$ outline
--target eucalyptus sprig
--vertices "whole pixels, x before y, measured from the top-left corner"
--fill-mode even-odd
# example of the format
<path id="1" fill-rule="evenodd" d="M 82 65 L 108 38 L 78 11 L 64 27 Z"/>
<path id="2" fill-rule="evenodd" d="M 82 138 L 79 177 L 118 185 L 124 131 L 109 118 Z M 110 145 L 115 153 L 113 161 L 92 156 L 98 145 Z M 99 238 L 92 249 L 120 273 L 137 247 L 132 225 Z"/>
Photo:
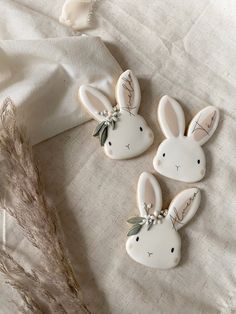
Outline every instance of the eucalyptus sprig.
<path id="1" fill-rule="evenodd" d="M 113 130 L 115 127 L 115 121 L 113 121 L 110 123 L 109 124 L 107 120 L 105 120 L 98 124 L 94 131 L 93 136 L 95 137 L 99 136 L 101 146 L 105 146 L 104 145 L 107 139 L 108 135 L 108 129 L 111 124 Z"/>
<path id="2" fill-rule="evenodd" d="M 108 136 L 108 128 L 111 126 L 113 130 L 115 129 L 119 114 L 119 110 L 115 107 L 116 108 L 113 108 L 112 112 L 108 113 L 107 111 L 101 113 L 104 117 L 105 115 L 105 120 L 98 124 L 93 133 L 94 138 L 95 137 L 99 136 L 101 146 L 104 146 Z"/>
<path id="3" fill-rule="evenodd" d="M 151 214 L 150 216 L 149 214 L 144 217 L 136 216 L 137 217 L 132 217 L 126 221 L 131 224 L 132 224 L 132 226 L 129 231 L 127 235 L 128 236 L 136 235 L 136 234 L 140 232 L 141 228 L 146 224 L 147 226 L 147 230 L 150 230 L 153 225 L 157 223 L 158 219 L 155 215 Z"/>
<path id="4" fill-rule="evenodd" d="M 150 209 L 152 208 L 152 204 L 148 204 L 144 203 L 144 209 L 146 213 L 147 214 L 143 217 L 139 216 L 132 217 L 127 220 L 128 223 L 132 225 L 127 235 L 128 236 L 130 236 L 138 234 L 143 226 L 146 224 L 147 226 L 147 230 L 150 230 L 152 226 L 156 224 L 157 223 L 161 223 L 163 218 L 165 217 L 167 213 L 166 210 L 162 210 L 160 214 L 157 216 L 154 214 L 149 214 Z"/>
<path id="5" fill-rule="evenodd" d="M 145 217 L 141 217 L 137 216 L 136 217 L 132 217 L 126 221 L 130 224 L 132 224 L 132 226 L 129 231 L 127 235 L 128 236 L 136 235 L 140 231 L 142 227 L 146 222 L 146 218 Z"/>

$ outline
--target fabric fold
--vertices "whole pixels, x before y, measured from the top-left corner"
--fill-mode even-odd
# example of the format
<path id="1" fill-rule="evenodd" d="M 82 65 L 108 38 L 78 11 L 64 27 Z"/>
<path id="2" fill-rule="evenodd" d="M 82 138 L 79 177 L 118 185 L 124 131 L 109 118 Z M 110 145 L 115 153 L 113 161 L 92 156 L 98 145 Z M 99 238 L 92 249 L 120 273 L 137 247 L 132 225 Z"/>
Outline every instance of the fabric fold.
<path id="1" fill-rule="evenodd" d="M 81 124 L 89 119 L 88 113 L 86 113 L 78 99 L 78 90 L 81 84 L 90 84 L 104 92 L 114 103 L 114 91 L 116 82 L 121 72 L 120 66 L 110 53 L 100 38 L 82 35 L 77 37 L 55 38 L 28 40 L 14 40 L 0 41 L 0 67 L 1 71 L 0 78 L 0 103 L 7 97 L 11 97 L 18 108 L 19 114 L 26 122 L 33 145 L 57 134 Z"/>

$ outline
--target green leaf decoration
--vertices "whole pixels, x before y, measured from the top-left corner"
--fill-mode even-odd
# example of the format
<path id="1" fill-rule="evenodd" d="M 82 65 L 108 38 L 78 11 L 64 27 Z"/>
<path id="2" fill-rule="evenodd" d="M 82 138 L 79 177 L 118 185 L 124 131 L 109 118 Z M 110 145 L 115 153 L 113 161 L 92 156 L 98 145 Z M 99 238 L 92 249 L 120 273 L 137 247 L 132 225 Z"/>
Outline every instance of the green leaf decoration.
<path id="1" fill-rule="evenodd" d="M 100 140 L 101 147 L 102 145 L 103 147 L 106 141 L 108 136 L 108 130 L 110 125 L 114 131 L 115 127 L 116 127 L 116 121 L 118 117 L 118 111 L 117 113 L 114 109 L 112 112 L 112 116 L 109 115 L 106 119 L 97 125 L 93 133 L 94 138 L 95 137 L 99 136 Z M 114 117 L 114 121 L 113 119 Z"/>
<path id="2" fill-rule="evenodd" d="M 101 135 L 103 131 L 103 130 L 108 126 L 104 123 L 99 132 L 99 136 L 101 139 Z"/>
<path id="3" fill-rule="evenodd" d="M 153 221 L 152 221 L 148 223 L 148 227 L 147 230 L 150 230 L 153 224 Z"/>
<path id="4" fill-rule="evenodd" d="M 106 140 L 108 135 L 108 126 L 106 125 L 104 125 L 101 130 L 100 133 L 100 142 L 101 146 L 104 146 Z"/>
<path id="5" fill-rule="evenodd" d="M 115 122 L 116 121 L 112 120 L 111 124 L 113 131 L 115 128 Z"/>
<path id="6" fill-rule="evenodd" d="M 101 130 L 101 129 L 105 123 L 105 121 L 103 121 L 97 125 L 93 133 L 94 138 L 95 137 L 98 136 Z"/>
<path id="7" fill-rule="evenodd" d="M 143 222 L 145 218 L 141 217 L 132 217 L 128 219 L 127 222 L 131 224 L 138 224 Z"/>
<path id="8" fill-rule="evenodd" d="M 128 236 L 136 235 L 141 230 L 142 226 L 143 225 L 137 224 L 136 224 L 133 226 L 132 227 L 129 231 L 127 235 Z"/>

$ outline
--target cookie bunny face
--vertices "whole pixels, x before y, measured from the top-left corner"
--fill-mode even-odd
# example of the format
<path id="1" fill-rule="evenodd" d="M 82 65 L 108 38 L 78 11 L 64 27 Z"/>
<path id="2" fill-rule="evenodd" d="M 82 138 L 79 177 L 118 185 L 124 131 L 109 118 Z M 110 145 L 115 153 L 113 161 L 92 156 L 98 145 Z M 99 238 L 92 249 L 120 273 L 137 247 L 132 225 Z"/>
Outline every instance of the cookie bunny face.
<path id="1" fill-rule="evenodd" d="M 191 188 L 183 191 L 174 198 L 169 207 L 167 215 L 161 212 L 162 202 L 161 189 L 155 177 L 148 173 L 145 172 L 140 175 L 137 192 L 138 194 L 138 204 L 140 213 L 140 217 L 131 217 L 128 221 L 132 226 L 128 234 L 129 237 L 126 243 L 126 251 L 131 258 L 137 262 L 146 266 L 161 269 L 167 269 L 175 267 L 179 263 L 181 256 L 181 240 L 177 230 L 186 224 L 195 214 L 199 206 L 201 197 L 200 194 L 200 190 L 196 188 Z M 153 208 L 153 214 L 149 213 Z"/>
<path id="2" fill-rule="evenodd" d="M 81 86 L 79 92 L 79 97 L 84 105 L 91 114 L 99 123 L 94 133 L 94 136 L 99 136 L 101 145 L 104 146 L 105 155 L 113 159 L 128 159 L 139 155 L 148 149 L 153 142 L 154 137 L 151 129 L 150 129 L 142 116 L 138 115 L 138 111 L 140 103 L 140 88 L 137 80 L 130 70 L 128 70 L 121 74 L 116 86 L 116 93 L 117 107 L 113 107 L 108 99 L 101 92 L 90 86 Z"/>
<path id="3" fill-rule="evenodd" d="M 219 120 L 219 113 L 218 109 L 212 106 L 209 106 L 200 111 L 193 119 L 190 123 L 186 137 L 184 134 L 185 130 L 185 120 L 183 111 L 178 102 L 168 96 L 165 96 L 161 98 L 158 109 L 158 119 L 162 130 L 167 139 L 162 142 L 159 147 L 153 161 L 153 165 L 156 171 L 165 176 L 173 179 L 185 182 L 196 182 L 200 180 L 204 177 L 206 170 L 206 161 L 204 152 L 201 146 L 210 139 L 217 127 Z"/>
<path id="4" fill-rule="evenodd" d="M 117 123 L 117 129 L 113 129 L 109 130 L 107 140 L 104 145 L 104 149 L 107 156 L 113 159 L 126 159 L 131 158 L 137 156 L 141 154 L 148 149 L 153 142 L 154 137 L 152 132 L 143 117 L 139 115 L 133 116 L 126 112 L 123 112 L 120 116 L 119 123 L 119 127 Z"/>
<path id="5" fill-rule="evenodd" d="M 187 137 L 183 136 L 180 138 L 173 138 L 167 139 L 162 142 L 159 147 L 156 155 L 153 161 L 153 164 L 156 171 L 165 176 L 173 179 L 185 182 L 196 182 L 200 180 L 204 177 L 206 169 L 206 164 L 205 155 L 200 145 Z"/>

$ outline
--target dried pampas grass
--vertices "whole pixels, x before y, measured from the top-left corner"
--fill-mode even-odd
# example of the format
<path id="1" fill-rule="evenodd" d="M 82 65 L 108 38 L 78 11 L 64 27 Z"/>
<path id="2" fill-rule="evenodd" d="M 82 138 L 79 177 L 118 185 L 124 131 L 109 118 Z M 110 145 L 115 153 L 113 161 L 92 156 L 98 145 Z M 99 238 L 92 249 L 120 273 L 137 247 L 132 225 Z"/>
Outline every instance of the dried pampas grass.
<path id="1" fill-rule="evenodd" d="M 24 268 L 16 262 L 14 258 L 4 250 L 0 250 L 0 269 L 1 273 L 5 275 L 8 284 L 17 290 L 21 297 L 24 303 L 24 307 L 19 307 L 18 305 L 19 310 L 23 311 L 23 309 L 27 309 L 23 312 L 43 313 L 39 304 L 35 297 L 32 293 L 32 289 L 37 290 L 37 297 L 41 297 L 42 300 L 47 301 L 48 304 L 53 313 L 60 313 L 62 314 L 67 313 L 62 304 L 58 303 L 54 297 L 47 289 L 43 287 L 42 283 L 36 273 L 30 273 L 26 272 Z"/>
<path id="2" fill-rule="evenodd" d="M 52 313 L 90 313 L 83 301 L 81 296 L 80 287 L 64 248 L 62 233 L 56 210 L 50 203 L 47 197 L 41 181 L 40 174 L 33 157 L 32 148 L 22 127 L 19 126 L 16 119 L 16 108 L 9 97 L 4 103 L 0 115 L 3 128 L 3 132 L 0 139 L 0 148 L 1 154 L 4 158 L 5 169 L 4 173 L 5 185 L 4 197 L 1 202 L 1 206 L 14 218 L 21 227 L 25 235 L 32 244 L 42 252 L 44 259 L 44 270 L 40 277 L 44 276 L 54 287 L 55 294 L 50 293 L 43 285 L 37 274 L 28 274 L 7 252 L 0 251 L 0 271 L 8 278 L 8 283 L 16 289 L 22 297 L 28 310 L 31 308 L 33 313 L 40 313 L 40 304 L 30 292 L 34 290 L 37 291 L 37 296 L 42 300 L 47 300 Z M 17 279 L 18 276 L 31 286 L 30 290 Z M 64 300 L 61 296 L 65 296 Z"/>

